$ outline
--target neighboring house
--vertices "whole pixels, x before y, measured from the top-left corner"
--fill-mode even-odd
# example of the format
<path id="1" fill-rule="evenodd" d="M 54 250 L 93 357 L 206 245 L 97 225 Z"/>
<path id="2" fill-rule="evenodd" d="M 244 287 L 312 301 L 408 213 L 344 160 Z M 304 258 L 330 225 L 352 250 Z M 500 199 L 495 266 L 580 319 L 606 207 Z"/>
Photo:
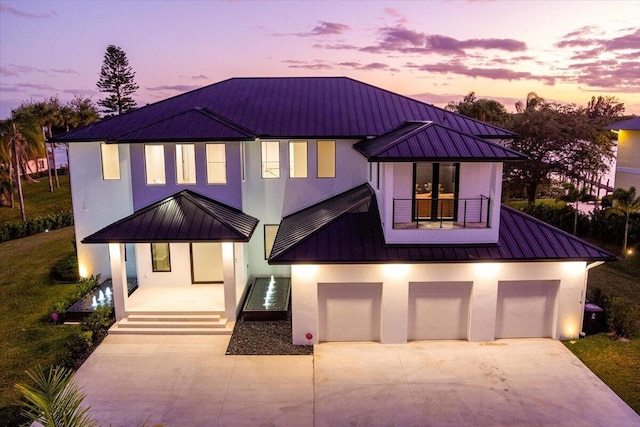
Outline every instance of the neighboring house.
<path id="1" fill-rule="evenodd" d="M 625 121 L 615 123 L 605 128 L 617 133 L 617 158 L 615 174 L 615 184 L 616 188 L 621 188 L 628 189 L 632 186 L 640 190 L 640 117 L 636 117 Z"/>
<path id="2" fill-rule="evenodd" d="M 616 256 L 500 203 L 504 162 L 526 161 L 526 157 L 499 144 L 514 137 L 513 133 L 349 78 L 234 78 L 205 87 L 73 131 L 55 140 L 69 142 L 72 188 L 79 265 L 83 276 L 99 273 L 113 278 L 117 331 L 140 322 L 140 306 L 152 307 L 154 298 L 166 297 L 161 310 L 175 317 L 182 311 L 211 308 L 233 322 L 238 314 L 250 278 L 260 276 L 291 277 L 293 343 L 306 344 L 322 341 L 367 340 L 395 343 L 425 339 L 463 339 L 481 341 L 514 337 L 576 338 L 581 328 L 588 270 Z M 139 290 L 127 297 L 127 278 L 137 279 Z"/>

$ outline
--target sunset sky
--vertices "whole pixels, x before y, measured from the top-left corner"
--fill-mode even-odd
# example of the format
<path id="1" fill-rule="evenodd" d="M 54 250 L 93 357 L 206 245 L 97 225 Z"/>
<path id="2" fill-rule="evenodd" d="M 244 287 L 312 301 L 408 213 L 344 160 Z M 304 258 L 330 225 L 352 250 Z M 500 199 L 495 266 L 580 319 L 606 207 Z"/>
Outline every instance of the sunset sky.
<path id="1" fill-rule="evenodd" d="M 502 102 L 510 110 L 531 91 L 548 100 L 586 105 L 591 96 L 615 96 L 626 105 L 626 114 L 640 114 L 640 0 L 614 1 L 373 1 L 135 1 L 0 1 L 0 118 L 8 117 L 11 110 L 27 100 L 39 101 L 56 94 L 64 102 L 78 95 L 98 100 L 103 95 L 95 88 L 106 47 L 114 43 L 126 52 L 140 88 L 134 96 L 140 106 L 231 77 L 264 76 L 347 76 L 443 107 L 449 101 L 458 101 L 469 92 Z"/>

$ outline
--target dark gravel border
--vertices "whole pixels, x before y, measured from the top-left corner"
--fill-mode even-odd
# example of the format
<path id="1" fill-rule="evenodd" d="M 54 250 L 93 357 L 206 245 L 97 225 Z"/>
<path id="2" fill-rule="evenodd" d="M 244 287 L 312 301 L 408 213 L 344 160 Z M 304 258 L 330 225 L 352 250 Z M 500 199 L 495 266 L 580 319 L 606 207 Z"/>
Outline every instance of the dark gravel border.
<path id="1" fill-rule="evenodd" d="M 288 312 L 288 320 L 270 321 L 245 321 L 241 318 L 237 320 L 226 353 L 228 355 L 313 355 L 313 345 L 292 345 L 291 312 Z"/>

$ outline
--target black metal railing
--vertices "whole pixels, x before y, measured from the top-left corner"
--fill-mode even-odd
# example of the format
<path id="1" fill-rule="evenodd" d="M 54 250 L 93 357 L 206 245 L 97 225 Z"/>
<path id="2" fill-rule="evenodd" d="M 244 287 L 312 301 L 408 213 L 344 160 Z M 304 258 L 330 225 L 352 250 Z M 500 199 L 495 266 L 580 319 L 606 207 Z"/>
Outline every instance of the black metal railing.
<path id="1" fill-rule="evenodd" d="M 407 225 L 414 224 L 417 229 L 422 222 L 440 223 L 441 229 L 445 222 L 452 222 L 455 226 L 464 228 L 471 227 L 476 228 L 480 226 L 490 227 L 490 217 L 491 199 L 483 195 L 473 198 L 454 198 L 430 199 L 393 199 L 393 228 L 407 228 Z"/>

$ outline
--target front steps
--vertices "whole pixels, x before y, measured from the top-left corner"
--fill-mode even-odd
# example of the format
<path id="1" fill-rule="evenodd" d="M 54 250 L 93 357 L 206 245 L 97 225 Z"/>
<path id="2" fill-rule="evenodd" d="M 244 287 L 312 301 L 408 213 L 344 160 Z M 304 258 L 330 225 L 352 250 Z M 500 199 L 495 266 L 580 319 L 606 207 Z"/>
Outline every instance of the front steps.
<path id="1" fill-rule="evenodd" d="M 127 312 L 127 316 L 120 321 L 114 324 L 109 330 L 109 334 L 144 334 L 167 335 L 231 335 L 233 330 L 234 322 L 228 322 L 226 318 L 222 317 L 224 313 L 219 311 L 175 312 L 149 312 L 134 311 Z"/>

